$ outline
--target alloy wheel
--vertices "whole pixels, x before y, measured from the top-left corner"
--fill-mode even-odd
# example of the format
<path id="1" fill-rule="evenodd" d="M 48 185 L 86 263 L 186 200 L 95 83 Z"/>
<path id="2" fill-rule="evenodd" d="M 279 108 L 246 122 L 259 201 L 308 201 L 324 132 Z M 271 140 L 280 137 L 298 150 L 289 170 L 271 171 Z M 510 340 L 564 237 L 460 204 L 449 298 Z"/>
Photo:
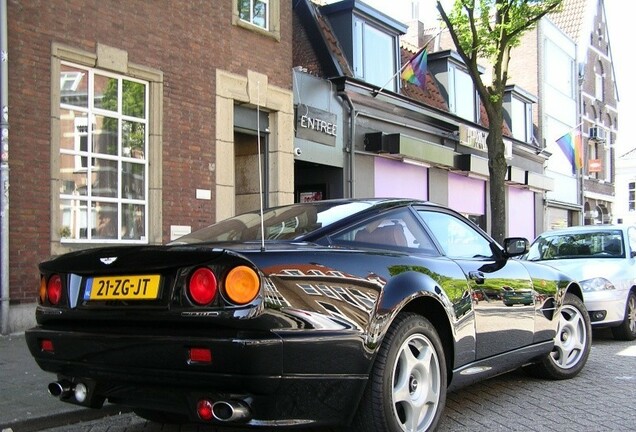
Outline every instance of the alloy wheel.
<path id="1" fill-rule="evenodd" d="M 441 377 L 439 361 L 436 351 L 430 340 L 421 334 L 413 334 L 402 343 L 393 370 L 393 383 L 392 398 L 394 413 L 403 431 L 426 431 L 435 418 L 440 400 L 441 382 Z"/>
<path id="2" fill-rule="evenodd" d="M 564 305 L 561 310 L 557 332 L 555 339 L 555 345 L 551 355 L 554 362 L 557 366 L 563 369 L 568 369 L 577 365 L 580 359 L 585 354 L 585 346 L 588 336 L 586 326 L 580 310 L 570 305 Z"/>

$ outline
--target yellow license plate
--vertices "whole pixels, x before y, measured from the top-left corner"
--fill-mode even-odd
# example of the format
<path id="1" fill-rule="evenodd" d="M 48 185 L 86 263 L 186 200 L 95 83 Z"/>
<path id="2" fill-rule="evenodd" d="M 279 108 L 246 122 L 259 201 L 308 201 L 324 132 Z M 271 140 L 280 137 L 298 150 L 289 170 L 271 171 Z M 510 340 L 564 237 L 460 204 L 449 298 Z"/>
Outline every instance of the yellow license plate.
<path id="1" fill-rule="evenodd" d="M 88 278 L 84 295 L 84 300 L 141 300 L 154 299 L 158 298 L 160 275 L 142 275 L 138 276 L 122 276 Z"/>

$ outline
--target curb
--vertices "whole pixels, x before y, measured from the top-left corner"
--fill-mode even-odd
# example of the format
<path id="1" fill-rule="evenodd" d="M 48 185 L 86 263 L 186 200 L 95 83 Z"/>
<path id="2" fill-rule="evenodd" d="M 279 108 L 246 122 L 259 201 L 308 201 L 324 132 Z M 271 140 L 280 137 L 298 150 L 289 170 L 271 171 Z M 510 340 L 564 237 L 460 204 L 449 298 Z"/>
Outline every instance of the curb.
<path id="1" fill-rule="evenodd" d="M 42 417 L 18 421 L 0 425 L 0 432 L 35 432 L 50 428 L 55 428 L 106 417 L 124 414 L 133 411 L 127 407 L 117 406 L 112 406 L 105 406 L 100 409 L 93 409 L 89 408 L 74 410 Z"/>

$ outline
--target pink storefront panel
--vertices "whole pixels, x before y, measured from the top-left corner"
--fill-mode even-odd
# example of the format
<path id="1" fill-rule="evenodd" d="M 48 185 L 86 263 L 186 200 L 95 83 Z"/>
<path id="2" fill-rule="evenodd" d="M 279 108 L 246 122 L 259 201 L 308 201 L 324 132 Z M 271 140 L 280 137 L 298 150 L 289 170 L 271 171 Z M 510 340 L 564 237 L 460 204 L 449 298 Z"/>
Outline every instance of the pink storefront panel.
<path id="1" fill-rule="evenodd" d="M 412 198 L 428 200 L 428 171 L 426 167 L 404 163 L 399 161 L 378 157 L 375 160 L 375 183 L 374 185 L 376 197 L 389 197 Z"/>
<path id="2" fill-rule="evenodd" d="M 524 237 L 531 241 L 535 238 L 535 201 L 534 192 L 524 189 L 520 189 L 512 187 L 508 187 L 508 236 L 513 237 Z"/>
<path id="3" fill-rule="evenodd" d="M 481 215 L 485 215 L 485 181 L 451 173 L 449 173 L 448 180 L 448 206 L 453 209 L 464 214 Z"/>

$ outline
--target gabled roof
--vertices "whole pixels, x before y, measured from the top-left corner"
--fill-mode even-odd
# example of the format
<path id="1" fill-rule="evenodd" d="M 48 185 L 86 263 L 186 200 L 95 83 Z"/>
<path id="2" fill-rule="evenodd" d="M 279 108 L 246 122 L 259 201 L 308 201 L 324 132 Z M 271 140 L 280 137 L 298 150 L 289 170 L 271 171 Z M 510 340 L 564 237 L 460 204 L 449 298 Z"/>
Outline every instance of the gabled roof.
<path id="1" fill-rule="evenodd" d="M 562 4 L 562 9 L 558 12 L 552 13 L 548 15 L 549 19 L 568 36 L 573 40 L 578 43 L 586 27 L 586 16 L 587 8 L 590 3 L 589 0 L 564 0 Z"/>
<path id="2" fill-rule="evenodd" d="M 305 30 L 306 36 L 313 49 L 315 58 L 319 64 L 310 69 L 309 65 L 299 65 L 307 67 L 309 72 L 319 75 L 321 71 L 326 74 L 325 78 L 330 78 L 341 76 L 355 79 L 352 67 L 349 63 L 343 49 L 338 40 L 329 21 L 320 11 L 320 5 L 311 0 L 298 0 L 294 7 Z M 431 74 L 427 72 L 426 89 L 407 83 L 403 83 L 401 94 L 432 107 L 448 111 L 448 106 L 442 95 L 435 79 Z M 405 64 L 415 53 L 405 47 L 401 47 L 401 64 Z M 301 47 L 295 43 L 294 61 L 299 60 L 299 56 L 305 59 L 311 57 L 306 53 L 299 55 L 298 51 Z"/>

